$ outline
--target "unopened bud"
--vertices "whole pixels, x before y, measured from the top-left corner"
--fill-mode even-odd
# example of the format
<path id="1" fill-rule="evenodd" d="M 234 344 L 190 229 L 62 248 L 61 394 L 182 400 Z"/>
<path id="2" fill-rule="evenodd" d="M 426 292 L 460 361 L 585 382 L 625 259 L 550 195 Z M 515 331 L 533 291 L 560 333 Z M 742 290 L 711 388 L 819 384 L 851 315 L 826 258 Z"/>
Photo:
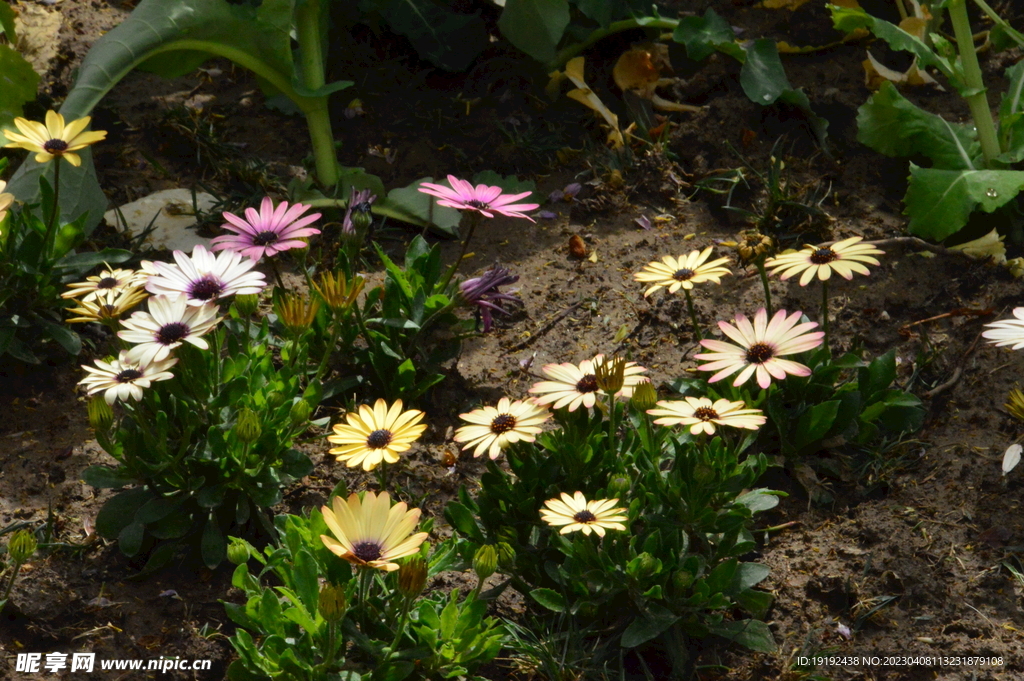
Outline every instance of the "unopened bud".
<path id="1" fill-rule="evenodd" d="M 615 357 L 605 360 L 599 363 L 594 367 L 598 388 L 609 395 L 613 395 L 617 393 L 622 389 L 624 382 L 624 378 L 625 360 L 620 357 Z"/>
<path id="2" fill-rule="evenodd" d="M 644 380 L 635 386 L 633 394 L 631 398 L 631 404 L 638 410 L 644 412 L 655 407 L 658 399 L 657 391 L 650 381 Z"/>
<path id="3" fill-rule="evenodd" d="M 627 568 L 629 573 L 638 578 L 642 578 L 650 576 L 656 573 L 660 568 L 660 561 L 650 554 L 645 551 L 631 561 Z"/>
<path id="4" fill-rule="evenodd" d="M 497 568 L 498 560 L 498 553 L 494 545 L 483 545 L 475 553 L 472 563 L 472 567 L 481 583 L 494 574 Z"/>
<path id="5" fill-rule="evenodd" d="M 88 402 L 88 417 L 91 427 L 96 431 L 102 433 L 107 431 L 110 427 L 112 423 L 114 415 L 111 407 L 102 395 L 96 395 Z"/>
<path id="6" fill-rule="evenodd" d="M 292 426 L 298 426 L 306 423 L 308 420 L 312 411 L 312 408 L 309 402 L 304 399 L 301 399 L 295 403 L 294 403 L 290 411 L 290 419 Z"/>
<path id="7" fill-rule="evenodd" d="M 408 560 L 399 567 L 398 576 L 398 584 L 399 592 L 408 599 L 416 598 L 425 588 L 427 577 L 427 564 L 425 559 L 419 556 L 417 556 Z"/>
<path id="8" fill-rule="evenodd" d="M 22 529 L 14 533 L 8 543 L 8 552 L 12 559 L 16 564 L 20 565 L 27 561 L 37 549 L 37 542 L 34 535 L 27 530 Z"/>
<path id="9" fill-rule="evenodd" d="M 321 587 L 318 597 L 318 613 L 327 621 L 333 623 L 340 621 L 343 618 L 347 608 L 347 601 L 344 587 L 335 584 L 327 583 Z"/>
<path id="10" fill-rule="evenodd" d="M 694 581 L 694 575 L 688 571 L 680 570 L 673 575 L 672 581 L 674 586 L 678 593 L 682 593 L 686 591 Z"/>
<path id="11" fill-rule="evenodd" d="M 247 562 L 250 556 L 248 547 L 242 541 L 233 538 L 227 549 L 227 556 L 229 561 L 235 565 L 240 565 Z"/>
<path id="12" fill-rule="evenodd" d="M 498 565 L 505 570 L 509 570 L 515 566 L 516 553 L 513 547 L 508 543 L 502 541 L 497 544 L 498 561 Z"/>
<path id="13" fill-rule="evenodd" d="M 518 534 L 516 529 L 510 526 L 500 527 L 497 534 L 498 535 L 499 543 L 506 543 L 510 545 L 514 545 L 518 544 Z"/>
<path id="14" fill-rule="evenodd" d="M 285 400 L 285 397 L 283 393 L 275 390 L 266 395 L 266 401 L 269 407 L 277 409 Z"/>
<path id="15" fill-rule="evenodd" d="M 234 433 L 239 441 L 246 444 L 250 444 L 258 440 L 261 434 L 262 430 L 259 418 L 252 410 L 246 407 L 240 411 L 234 428 Z"/>
<path id="16" fill-rule="evenodd" d="M 251 317 L 257 310 L 260 297 L 256 294 L 248 294 L 246 295 L 236 295 L 233 302 L 234 306 L 240 317 L 244 318 Z"/>
<path id="17" fill-rule="evenodd" d="M 609 481 L 607 488 L 607 492 L 609 496 L 618 499 L 626 497 L 631 487 L 631 482 L 629 478 L 625 476 L 616 476 Z"/>
<path id="18" fill-rule="evenodd" d="M 1008 402 L 1004 405 L 1012 417 L 1024 422 L 1024 393 L 1019 389 L 1012 389 L 1008 396 Z"/>

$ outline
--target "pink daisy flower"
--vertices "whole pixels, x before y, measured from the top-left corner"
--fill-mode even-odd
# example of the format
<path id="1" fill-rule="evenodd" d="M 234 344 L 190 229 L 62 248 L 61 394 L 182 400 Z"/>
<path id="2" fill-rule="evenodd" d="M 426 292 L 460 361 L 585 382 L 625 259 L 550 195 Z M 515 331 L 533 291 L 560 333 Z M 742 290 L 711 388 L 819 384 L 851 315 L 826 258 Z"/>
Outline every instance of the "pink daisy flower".
<path id="1" fill-rule="evenodd" d="M 799 376 L 809 376 L 812 370 L 804 365 L 780 357 L 806 351 L 819 346 L 825 333 L 809 331 L 818 326 L 816 322 L 798 323 L 803 313 L 798 311 L 788 316 L 785 310 L 779 310 L 769 322 L 766 310 L 762 308 L 756 313 L 753 325 L 744 315 L 736 314 L 735 325 L 720 321 L 719 326 L 725 335 L 737 344 L 708 339 L 700 340 L 701 345 L 713 352 L 698 354 L 694 358 L 711 361 L 697 368 L 702 371 L 718 371 L 708 382 L 713 383 L 740 371 L 732 385 L 739 386 L 756 373 L 758 385 L 763 389 L 768 389 L 772 378 L 783 379 L 789 374 Z"/>
<path id="2" fill-rule="evenodd" d="M 215 256 L 202 245 L 196 245 L 191 258 L 180 251 L 172 252 L 177 265 L 161 262 L 144 262 L 142 268 L 144 272 L 157 272 L 150 276 L 145 289 L 154 295 L 185 296 L 189 305 L 198 306 L 231 295 L 247 295 L 260 293 L 266 285 L 263 273 L 250 271 L 256 264 L 255 260 L 245 258 L 237 251 L 227 251 Z"/>
<path id="3" fill-rule="evenodd" d="M 533 222 L 534 220 L 522 212 L 538 208 L 540 204 L 518 204 L 512 203 L 530 195 L 532 192 L 508 195 L 504 195 L 501 188 L 480 184 L 475 187 L 469 182 L 448 174 L 449 186 L 423 182 L 419 187 L 419 191 L 438 198 L 438 205 L 464 210 L 476 211 L 489 218 L 493 218 L 495 213 L 510 217 L 524 218 Z"/>
<path id="4" fill-rule="evenodd" d="M 282 251 L 307 246 L 300 238 L 322 233 L 319 229 L 307 226 L 321 217 L 319 212 L 300 218 L 300 216 L 311 207 L 297 203 L 289 207 L 289 202 L 282 202 L 275 208 L 270 197 L 266 197 L 262 200 L 259 212 L 250 207 L 245 210 L 247 220 L 228 212 L 223 213 L 226 223 L 221 227 L 236 234 L 216 237 L 212 241 L 214 251 L 229 249 L 258 261 L 265 256 L 273 256 Z"/>

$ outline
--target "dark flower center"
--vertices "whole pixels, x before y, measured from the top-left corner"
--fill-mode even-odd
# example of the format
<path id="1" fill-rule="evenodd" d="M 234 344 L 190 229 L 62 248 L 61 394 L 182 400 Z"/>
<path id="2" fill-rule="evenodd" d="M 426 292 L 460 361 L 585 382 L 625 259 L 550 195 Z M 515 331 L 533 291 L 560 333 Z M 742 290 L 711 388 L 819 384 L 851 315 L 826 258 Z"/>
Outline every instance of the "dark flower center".
<path id="1" fill-rule="evenodd" d="M 372 209 L 372 203 L 369 201 L 365 201 L 354 204 L 352 208 L 353 212 L 362 213 L 369 213 Z"/>
<path id="2" fill-rule="evenodd" d="M 709 407 L 700 407 L 695 410 L 694 417 L 706 422 L 720 418 L 716 411 Z"/>
<path id="3" fill-rule="evenodd" d="M 377 560 L 381 557 L 382 551 L 379 543 L 371 541 L 364 541 L 353 544 L 353 552 L 356 557 L 365 562 Z"/>
<path id="4" fill-rule="evenodd" d="M 465 202 L 467 205 L 477 209 L 487 208 L 490 205 L 484 202 L 475 199 L 470 200 Z"/>
<path id="5" fill-rule="evenodd" d="M 129 383 L 142 377 L 143 373 L 135 369 L 126 369 L 116 375 L 115 380 L 120 383 Z"/>
<path id="6" fill-rule="evenodd" d="M 493 419 L 491 425 L 492 432 L 496 434 L 501 434 L 514 429 L 516 425 L 516 418 L 509 414 L 500 414 Z"/>
<path id="7" fill-rule="evenodd" d="M 275 242 L 278 240 L 280 235 L 274 231 L 268 230 L 260 232 L 253 237 L 253 244 L 257 246 L 265 246 Z"/>
<path id="8" fill-rule="evenodd" d="M 115 288 L 118 284 L 118 279 L 111 277 L 104 277 L 97 282 L 96 289 L 108 289 Z"/>
<path id="9" fill-rule="evenodd" d="M 190 334 L 190 327 L 186 324 L 182 322 L 172 322 L 161 327 L 156 334 L 157 341 L 164 345 L 169 345 L 179 342 Z"/>
<path id="10" fill-rule="evenodd" d="M 370 433 L 367 439 L 367 446 L 372 449 L 383 449 L 392 441 L 393 437 L 392 433 L 388 430 L 384 429 L 379 429 Z"/>
<path id="11" fill-rule="evenodd" d="M 596 516 L 589 510 L 582 510 L 577 513 L 573 516 L 573 520 L 579 523 L 587 524 L 593 522 L 597 520 Z"/>
<path id="12" fill-rule="evenodd" d="M 747 349 L 746 358 L 747 362 L 753 364 L 762 364 L 771 359 L 774 355 L 774 349 L 769 345 L 765 343 L 756 343 Z"/>
<path id="13" fill-rule="evenodd" d="M 224 284 L 218 279 L 212 275 L 204 275 L 202 278 L 192 283 L 190 293 L 190 297 L 197 300 L 211 300 L 217 298 L 225 288 Z"/>
<path id="14" fill-rule="evenodd" d="M 818 265 L 828 264 L 838 259 L 838 255 L 831 248 L 823 247 L 814 251 L 809 258 L 811 263 Z"/>
<path id="15" fill-rule="evenodd" d="M 598 391 L 598 385 L 596 375 L 592 374 L 586 374 L 580 379 L 576 385 L 576 390 L 581 393 L 588 393 Z"/>
<path id="16" fill-rule="evenodd" d="M 64 152 L 68 149 L 68 143 L 61 139 L 50 139 L 43 144 L 43 149 L 51 154 L 58 155 Z"/>
<path id="17" fill-rule="evenodd" d="M 695 274 L 694 270 L 688 268 L 684 268 L 678 270 L 673 273 L 672 278 L 677 281 L 686 281 L 692 278 Z"/>

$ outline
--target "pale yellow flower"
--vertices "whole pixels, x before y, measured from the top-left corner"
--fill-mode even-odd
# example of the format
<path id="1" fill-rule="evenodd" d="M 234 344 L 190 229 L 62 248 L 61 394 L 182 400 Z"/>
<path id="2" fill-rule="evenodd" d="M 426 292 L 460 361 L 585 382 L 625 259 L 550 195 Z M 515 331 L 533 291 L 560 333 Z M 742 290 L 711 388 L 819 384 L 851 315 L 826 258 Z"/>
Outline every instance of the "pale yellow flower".
<path id="1" fill-rule="evenodd" d="M 727 426 L 752 430 L 756 430 L 766 422 L 766 418 L 759 409 L 745 409 L 745 403 L 741 401 L 732 401 L 721 399 L 714 401 L 705 397 L 685 397 L 683 401 L 658 401 L 657 406 L 662 408 L 648 410 L 647 414 L 662 417 L 654 420 L 655 425 L 689 425 L 691 434 L 696 435 L 703 433 L 711 435 L 716 432 L 715 426 Z"/>
<path id="2" fill-rule="evenodd" d="M 39 163 L 46 163 L 53 159 L 62 157 L 74 166 L 80 166 L 81 158 L 75 152 L 104 139 L 108 133 L 104 131 L 84 131 L 92 119 L 88 116 L 74 121 L 66 125 L 62 115 L 51 110 L 46 113 L 45 124 L 18 117 L 13 120 L 18 132 L 7 129 L 3 131 L 9 141 L 5 148 L 21 148 L 36 153 L 35 160 Z"/>
<path id="3" fill-rule="evenodd" d="M 721 277 L 732 272 L 722 264 L 730 262 L 725 256 L 706 263 L 714 248 L 710 246 L 701 251 L 695 250 L 684 256 L 677 258 L 666 256 L 660 261 L 651 262 L 639 272 L 634 274 L 634 279 L 639 282 L 655 284 L 646 290 L 645 297 L 650 295 L 662 288 L 667 288 L 669 293 L 675 293 L 681 288 L 689 291 L 696 284 L 711 281 L 721 284 Z"/>
<path id="4" fill-rule="evenodd" d="M 418 410 L 402 411 L 402 400 L 397 400 L 389 409 L 385 400 L 379 398 L 372 409 L 367 405 L 360 405 L 359 411 L 346 414 L 347 424 L 337 424 L 333 426 L 334 434 L 327 437 L 328 441 L 342 446 L 328 450 L 340 461 L 346 461 L 348 467 L 362 466 L 363 470 L 370 471 L 383 462 L 396 463 L 399 459 L 399 454 L 409 449 L 414 441 L 426 430 L 427 426 L 420 423 L 424 416 L 423 412 Z"/>
<path id="5" fill-rule="evenodd" d="M 559 499 L 547 500 L 540 512 L 543 520 L 551 526 L 561 526 L 560 535 L 575 531 L 581 531 L 588 536 L 592 531 L 603 538 L 606 529 L 625 530 L 626 509 L 615 507 L 618 499 L 593 500 L 588 502 L 579 490 L 572 496 L 562 492 Z"/>
<path id="6" fill-rule="evenodd" d="M 400 502 L 392 506 L 390 497 L 387 491 L 377 495 L 368 490 L 361 501 L 358 493 L 351 494 L 346 502 L 337 496 L 333 498 L 333 508 L 324 505 L 321 509 L 324 520 L 334 537 L 323 535 L 319 536 L 326 547 L 344 560 L 355 565 L 379 569 L 391 572 L 399 569 L 399 565 L 392 561 L 415 553 L 428 536 L 426 532 L 411 534 L 418 523 L 421 513 L 420 509 L 408 510 L 406 502 Z"/>
<path id="7" fill-rule="evenodd" d="M 797 274 L 803 273 L 798 283 L 804 287 L 816 276 L 823 281 L 828 280 L 833 271 L 848 280 L 852 279 L 854 273 L 866 275 L 871 272 L 864 263 L 877 266 L 880 262 L 872 255 L 881 255 L 885 253 L 869 243 L 862 243 L 862 237 L 851 237 L 828 246 L 818 246 L 808 245 L 798 251 L 781 254 L 765 261 L 765 267 L 780 275 L 780 279 L 785 280 Z"/>
<path id="8" fill-rule="evenodd" d="M 455 442 L 464 443 L 463 450 L 475 447 L 474 456 L 478 457 L 486 451 L 491 459 L 495 459 L 507 445 L 518 441 L 533 442 L 536 435 L 542 431 L 540 425 L 550 417 L 550 411 L 537 405 L 531 400 L 519 400 L 513 401 L 503 396 L 496 407 L 486 406 L 468 413 L 461 414 L 459 418 L 471 424 L 458 428 L 453 438 Z"/>

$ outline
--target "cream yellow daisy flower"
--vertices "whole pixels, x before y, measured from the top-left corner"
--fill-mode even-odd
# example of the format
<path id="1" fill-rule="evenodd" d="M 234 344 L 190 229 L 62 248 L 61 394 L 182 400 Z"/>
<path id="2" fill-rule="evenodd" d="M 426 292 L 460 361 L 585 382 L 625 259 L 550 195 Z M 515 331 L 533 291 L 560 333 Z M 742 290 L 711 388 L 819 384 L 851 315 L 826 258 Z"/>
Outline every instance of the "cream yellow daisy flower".
<path id="1" fill-rule="evenodd" d="M 848 280 L 852 279 L 854 273 L 867 275 L 871 272 L 865 264 L 880 265 L 879 261 L 872 256 L 885 254 L 871 243 L 862 243 L 862 237 L 856 236 L 828 245 L 815 246 L 807 245 L 799 251 L 784 253 L 765 261 L 765 267 L 784 280 L 802 272 L 799 284 L 805 287 L 816 275 L 820 281 L 828 280 L 834 272 Z"/>
<path id="2" fill-rule="evenodd" d="M 9 141 L 5 148 L 21 148 L 36 153 L 35 160 L 39 163 L 45 163 L 55 158 L 64 158 L 73 166 L 81 166 L 81 158 L 75 152 L 104 139 L 108 133 L 104 131 L 84 131 L 92 119 L 88 116 L 74 121 L 66 125 L 63 115 L 51 110 L 46 113 L 45 124 L 18 117 L 13 120 L 19 132 L 5 129 L 4 134 Z"/>
<path id="3" fill-rule="evenodd" d="M 346 423 L 333 425 L 334 435 L 328 436 L 328 441 L 342 446 L 328 450 L 340 461 L 345 461 L 348 467 L 362 466 L 363 470 L 370 471 L 383 462 L 396 463 L 399 459 L 399 454 L 409 449 L 414 441 L 422 435 L 427 426 L 420 423 L 424 416 L 423 412 L 418 410 L 402 411 L 402 400 L 397 400 L 389 409 L 385 400 L 379 398 L 372 409 L 367 405 L 360 405 L 359 411 L 346 414 Z"/>
<path id="4" fill-rule="evenodd" d="M 654 420 L 655 425 L 689 425 L 691 434 L 696 435 L 703 433 L 710 435 L 715 434 L 715 425 L 756 430 L 766 422 L 766 418 L 759 409 L 745 409 L 745 403 L 741 401 L 732 401 L 721 399 L 714 401 L 706 397 L 687 397 L 682 401 L 658 401 L 657 406 L 662 408 L 648 410 L 647 414 L 662 417 Z"/>
<path id="5" fill-rule="evenodd" d="M 542 431 L 540 425 L 550 417 L 550 412 L 536 404 L 531 400 L 511 400 L 504 396 L 499 401 L 496 407 L 486 406 L 468 413 L 461 414 L 460 418 L 470 424 L 457 429 L 453 438 L 455 442 L 464 443 L 463 450 L 475 447 L 473 454 L 477 458 L 486 451 L 491 459 L 496 459 L 502 450 L 509 444 L 520 441 L 533 442 L 536 435 Z"/>
<path id="6" fill-rule="evenodd" d="M 561 492 L 560 499 L 547 500 L 540 512 L 542 519 L 551 526 L 561 526 L 560 535 L 575 531 L 581 531 L 588 536 L 592 531 L 601 537 L 605 536 L 606 529 L 625 531 L 626 509 L 615 507 L 619 499 L 608 499 L 587 501 L 582 492 L 576 491 L 573 496 Z"/>
<path id="7" fill-rule="evenodd" d="M 321 510 L 324 520 L 334 537 L 323 535 L 319 536 L 326 547 L 344 560 L 357 566 L 381 569 L 389 572 L 399 570 L 399 565 L 392 561 L 415 553 L 428 536 L 426 532 L 411 534 L 418 523 L 421 513 L 420 509 L 408 509 L 406 502 L 400 502 L 392 506 L 390 497 L 387 491 L 377 495 L 370 491 L 366 491 L 361 501 L 358 493 L 351 494 L 345 502 L 338 496 L 333 498 L 332 507 L 323 506 Z"/>
<path id="8" fill-rule="evenodd" d="M 4 193 L 4 189 L 6 188 L 6 182 L 0 179 L 0 223 L 6 218 L 9 209 L 16 198 L 11 193 Z"/>
<path id="9" fill-rule="evenodd" d="M 68 285 L 69 290 L 62 294 L 62 298 L 75 298 L 83 296 L 82 301 L 92 301 L 104 298 L 109 298 L 111 293 L 117 294 L 124 290 L 143 286 L 149 278 L 147 274 L 127 269 L 112 268 L 108 265 L 97 275 L 87 277 L 86 281 L 72 283 Z"/>
<path id="10" fill-rule="evenodd" d="M 538 405 L 552 404 L 553 409 L 567 407 L 570 412 L 582 406 L 589 408 L 594 406 L 599 389 L 596 368 L 605 362 L 604 354 L 600 354 L 589 360 L 585 360 L 578 365 L 568 363 L 544 365 L 542 372 L 553 380 L 540 382 L 531 387 L 528 392 L 541 395 L 534 399 Z M 647 379 L 640 375 L 648 369 L 628 361 L 625 365 L 623 388 L 615 394 L 626 399 L 631 397 L 636 386 Z"/>
<path id="11" fill-rule="evenodd" d="M 678 258 L 666 256 L 660 261 L 651 262 L 639 272 L 634 274 L 634 279 L 639 282 L 655 284 L 646 290 L 645 297 L 650 295 L 662 288 L 667 288 L 669 293 L 675 293 L 681 288 L 689 291 L 696 284 L 711 281 L 721 284 L 721 276 L 732 274 L 730 270 L 722 265 L 731 261 L 726 256 L 706 263 L 714 248 L 710 246 L 701 251 L 695 250 L 684 256 Z"/>

